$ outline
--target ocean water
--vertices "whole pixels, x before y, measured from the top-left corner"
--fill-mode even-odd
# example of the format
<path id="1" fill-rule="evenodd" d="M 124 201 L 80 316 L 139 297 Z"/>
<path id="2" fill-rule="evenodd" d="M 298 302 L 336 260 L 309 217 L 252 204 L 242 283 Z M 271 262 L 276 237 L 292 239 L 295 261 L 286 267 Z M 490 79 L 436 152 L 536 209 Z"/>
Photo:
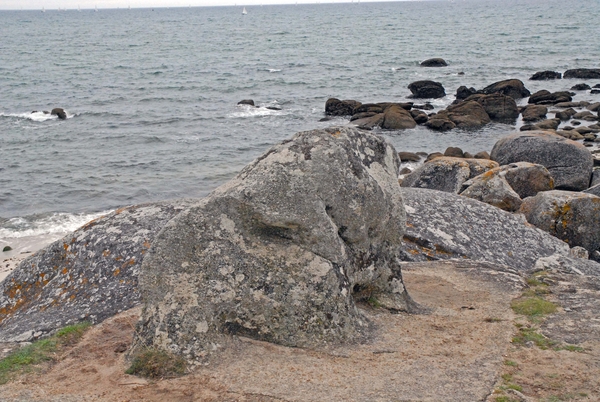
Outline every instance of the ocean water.
<path id="1" fill-rule="evenodd" d="M 409 2 L 320 4 L 246 7 L 249 13 L 243 17 L 240 7 L 219 7 L 155 9 L 1 11 L 0 21 L 0 245 L 31 236 L 61 234 L 119 206 L 180 197 L 202 197 L 234 175 L 271 146 L 297 132 L 348 122 L 345 118 L 319 123 L 324 114 L 324 103 L 330 97 L 368 102 L 408 100 L 410 82 L 428 78 L 443 83 L 449 96 L 432 102 L 437 110 L 450 104 L 459 85 L 481 88 L 499 80 L 518 77 L 530 91 L 568 89 L 581 80 L 527 81 L 535 71 L 600 67 L 600 5 L 597 0 L 558 1 L 527 0 L 509 1 L 458 0 Z M 489 151 L 497 139 L 517 129 L 517 125 L 491 124 L 478 131 L 432 132 L 424 128 L 404 131 L 379 131 L 401 151 L 442 151 L 448 146 L 459 146 L 470 152 Z M 418 67 L 421 60 L 442 56 L 451 66 L 437 69 Z M 63 121 L 41 112 L 58 106 L 67 109 L 69 118 Z M 241 99 L 252 99 L 261 107 L 236 106 Z M 600 100 L 587 92 L 578 93 L 574 100 Z M 590 86 L 600 81 L 586 80 Z M 276 105 L 280 111 L 265 108 Z"/>

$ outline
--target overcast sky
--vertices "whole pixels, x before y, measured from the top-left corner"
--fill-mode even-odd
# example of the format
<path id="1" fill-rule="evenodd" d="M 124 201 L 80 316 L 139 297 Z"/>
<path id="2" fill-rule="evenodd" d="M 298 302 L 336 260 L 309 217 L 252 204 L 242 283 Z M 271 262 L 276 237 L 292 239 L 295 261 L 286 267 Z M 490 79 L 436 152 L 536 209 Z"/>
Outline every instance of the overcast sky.
<path id="1" fill-rule="evenodd" d="M 120 8 L 161 7 L 177 7 L 198 6 L 226 6 L 236 4 L 240 6 L 245 6 L 265 4 L 291 4 L 296 3 L 296 0 L 0 0 L 0 10 L 40 9 L 45 8 L 45 10 L 69 9 L 73 10 L 79 8 L 84 9 Z M 352 0 L 320 0 L 321 3 L 336 3 L 349 2 Z M 316 3 L 318 0 L 298 0 L 297 3 Z M 360 0 L 364 2 L 369 0 Z M 380 0 L 371 0 L 374 1 L 382 1 Z"/>

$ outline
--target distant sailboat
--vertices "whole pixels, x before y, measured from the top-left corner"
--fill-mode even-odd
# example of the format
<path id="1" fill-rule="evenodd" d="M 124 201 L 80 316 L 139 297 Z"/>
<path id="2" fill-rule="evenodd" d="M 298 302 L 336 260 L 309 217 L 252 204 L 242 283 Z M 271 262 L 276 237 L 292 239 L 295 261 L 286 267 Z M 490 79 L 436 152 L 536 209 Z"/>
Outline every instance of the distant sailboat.
<path id="1" fill-rule="evenodd" d="M 246 15 L 247 13 L 247 12 L 244 6 L 242 13 L 242 15 Z"/>

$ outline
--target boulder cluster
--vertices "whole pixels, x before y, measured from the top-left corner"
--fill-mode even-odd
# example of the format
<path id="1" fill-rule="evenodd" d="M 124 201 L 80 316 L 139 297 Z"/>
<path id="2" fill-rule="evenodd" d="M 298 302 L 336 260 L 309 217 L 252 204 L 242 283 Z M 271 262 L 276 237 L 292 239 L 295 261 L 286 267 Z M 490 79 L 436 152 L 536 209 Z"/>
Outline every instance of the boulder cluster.
<path id="1" fill-rule="evenodd" d="M 418 124 L 437 131 L 445 131 L 457 128 L 472 130 L 479 128 L 491 122 L 514 124 L 521 115 L 524 123 L 520 131 L 535 130 L 552 130 L 567 138 L 594 140 L 600 131 L 599 116 L 600 102 L 592 103 L 584 101 L 573 102 L 574 91 L 590 90 L 593 94 L 600 85 L 595 85 L 593 90 L 588 84 L 577 84 L 568 91 L 551 92 L 544 89 L 531 94 L 522 81 L 514 78 L 494 83 L 480 90 L 463 86 L 458 88 L 455 95 L 456 100 L 447 108 L 436 112 L 424 112 L 434 108 L 429 104 L 417 105 L 412 102 L 395 103 L 391 102 L 370 103 L 364 104 L 355 100 L 341 100 L 333 97 L 326 101 L 325 112 L 327 116 L 350 116 L 350 122 L 360 128 L 369 130 L 378 127 L 383 129 L 398 130 L 415 128 Z M 428 80 L 412 82 L 408 87 L 412 94 L 408 98 L 419 99 L 432 99 L 446 97 L 446 91 L 441 83 Z M 599 69 L 578 69 L 565 72 L 565 78 L 599 78 Z M 535 80 L 560 78 L 562 74 L 549 71 L 535 73 L 530 79 Z M 518 106 L 517 101 L 528 97 L 527 106 Z M 582 120 L 589 123 L 582 126 Z M 563 127 L 559 130 L 561 123 Z"/>
<path id="2" fill-rule="evenodd" d="M 430 189 L 457 194 L 489 204 L 503 210 L 523 215 L 528 222 L 562 240 L 572 247 L 582 247 L 592 259 L 600 261 L 600 178 L 599 171 L 593 171 L 595 157 L 584 145 L 548 131 L 527 131 L 512 134 L 499 140 L 494 146 L 487 160 L 482 152 L 475 158 L 471 155 L 465 155 L 455 148 L 449 148 L 445 154 L 431 154 L 426 162 L 413 171 L 403 170 L 405 174 L 401 181 L 401 187 Z M 408 160 L 416 160 L 408 153 L 401 153 Z"/>

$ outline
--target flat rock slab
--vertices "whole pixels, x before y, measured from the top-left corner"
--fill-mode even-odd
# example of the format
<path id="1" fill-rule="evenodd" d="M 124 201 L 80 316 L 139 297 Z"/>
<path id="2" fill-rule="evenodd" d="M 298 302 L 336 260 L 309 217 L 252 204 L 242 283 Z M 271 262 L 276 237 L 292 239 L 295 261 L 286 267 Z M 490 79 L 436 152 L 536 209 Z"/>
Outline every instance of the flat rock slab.
<path id="1" fill-rule="evenodd" d="M 91 222 L 22 261 L 0 285 L 0 342 L 24 342 L 39 338 L 67 325 L 83 321 L 96 323 L 139 304 L 138 278 L 140 266 L 146 252 L 162 226 L 192 202 L 184 200 L 154 203 L 123 208 Z"/>
<path id="2" fill-rule="evenodd" d="M 46 375 L 5 385 L 0 390 L 0 399 L 11 401 L 25 395 L 31 401 L 67 400 L 128 401 L 330 401 L 482 401 L 491 393 L 513 333 L 511 299 L 519 294 L 524 286 L 521 279 L 503 267 L 469 261 L 443 261 L 403 264 L 406 285 L 417 302 L 431 309 L 431 313 L 422 315 L 396 314 L 366 306 L 360 307 L 377 326 L 375 337 L 368 343 L 335 348 L 313 349 L 292 348 L 237 337 L 236 347 L 227 350 L 215 363 L 199 367 L 194 373 L 178 379 L 163 379 L 154 383 L 129 385 L 134 378 L 123 374 L 125 366 L 121 357 L 113 352 L 115 345 L 124 340 L 131 340 L 132 332 L 120 316 L 112 318 L 90 331 L 65 360 L 56 365 Z M 136 319 L 127 312 L 130 323 Z"/>
<path id="3" fill-rule="evenodd" d="M 527 224 L 522 216 L 511 214 L 484 203 L 454 194 L 433 190 L 410 188 L 403 188 L 402 192 L 407 214 L 407 226 L 402 249 L 405 261 L 419 261 L 461 258 L 491 262 L 508 266 L 524 273 L 533 269 L 537 259 L 555 254 L 568 255 L 569 248 L 567 244 L 543 231 Z"/>

